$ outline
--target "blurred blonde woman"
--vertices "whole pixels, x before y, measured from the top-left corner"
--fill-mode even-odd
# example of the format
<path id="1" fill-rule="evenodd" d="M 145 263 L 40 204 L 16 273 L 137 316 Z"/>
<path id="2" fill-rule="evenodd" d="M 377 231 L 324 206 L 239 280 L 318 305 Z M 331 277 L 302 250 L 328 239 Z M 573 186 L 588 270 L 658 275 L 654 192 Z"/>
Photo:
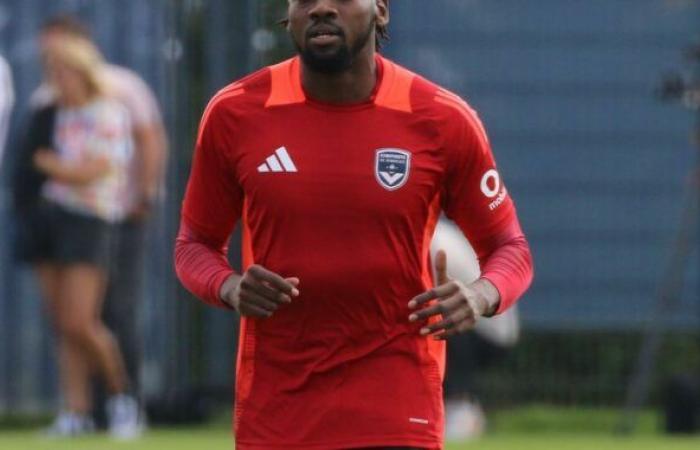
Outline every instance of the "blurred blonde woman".
<path id="1" fill-rule="evenodd" d="M 74 436 L 94 431 L 91 416 L 90 379 L 93 373 L 102 377 L 111 395 L 107 405 L 110 433 L 117 438 L 132 438 L 141 433 L 139 409 L 133 397 L 127 394 L 128 384 L 121 352 L 114 338 L 100 318 L 109 258 L 109 245 L 113 223 L 124 218 L 126 212 L 127 170 L 132 154 L 132 135 L 127 112 L 119 103 L 110 99 L 99 76 L 103 60 L 97 49 L 85 39 L 68 39 L 48 48 L 42 56 L 47 77 L 58 101 L 55 115 L 51 148 L 38 148 L 33 159 L 35 167 L 48 177 L 41 190 L 43 226 L 32 235 L 36 240 L 34 262 L 57 336 L 59 371 L 63 406 L 48 433 L 57 436 Z"/>

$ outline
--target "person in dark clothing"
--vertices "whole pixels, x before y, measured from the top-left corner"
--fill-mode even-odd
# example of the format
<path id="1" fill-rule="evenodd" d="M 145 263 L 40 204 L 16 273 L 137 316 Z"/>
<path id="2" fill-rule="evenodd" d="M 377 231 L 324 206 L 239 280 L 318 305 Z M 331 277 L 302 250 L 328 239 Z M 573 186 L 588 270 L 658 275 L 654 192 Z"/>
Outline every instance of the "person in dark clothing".
<path id="1" fill-rule="evenodd" d="M 28 119 L 25 132 L 17 151 L 14 162 L 15 166 L 10 181 L 10 188 L 12 195 L 12 205 L 17 227 L 17 237 L 14 241 L 13 250 L 13 258 L 19 262 L 30 263 L 34 261 L 41 245 L 42 227 L 41 189 L 47 178 L 46 175 L 37 170 L 33 162 L 34 155 L 41 148 L 50 149 L 53 134 L 56 108 L 53 104 L 33 112 Z"/>

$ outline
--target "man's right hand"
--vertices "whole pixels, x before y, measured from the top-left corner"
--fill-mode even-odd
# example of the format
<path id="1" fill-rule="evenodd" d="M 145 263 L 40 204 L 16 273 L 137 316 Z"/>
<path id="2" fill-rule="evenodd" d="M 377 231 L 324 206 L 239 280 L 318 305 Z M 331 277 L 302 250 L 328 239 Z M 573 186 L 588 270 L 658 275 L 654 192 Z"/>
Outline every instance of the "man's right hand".
<path id="1" fill-rule="evenodd" d="M 298 286 L 300 281 L 297 277 L 285 278 L 258 265 L 251 265 L 243 275 L 234 274 L 229 277 L 221 287 L 220 294 L 222 301 L 234 308 L 240 315 L 249 317 L 266 318 L 271 316 L 282 305 L 291 303 L 292 298 L 299 296 Z"/>

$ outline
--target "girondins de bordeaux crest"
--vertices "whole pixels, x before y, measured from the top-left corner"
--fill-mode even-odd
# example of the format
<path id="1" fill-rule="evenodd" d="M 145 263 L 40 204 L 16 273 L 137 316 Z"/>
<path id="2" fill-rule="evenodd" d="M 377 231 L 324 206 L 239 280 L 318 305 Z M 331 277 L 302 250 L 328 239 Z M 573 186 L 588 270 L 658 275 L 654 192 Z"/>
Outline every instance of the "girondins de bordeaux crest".
<path id="1" fill-rule="evenodd" d="M 401 187 L 407 182 L 410 172 L 410 167 L 411 153 L 404 150 L 389 148 L 378 149 L 376 153 L 375 174 L 377 180 L 381 186 L 388 190 L 392 191 Z"/>

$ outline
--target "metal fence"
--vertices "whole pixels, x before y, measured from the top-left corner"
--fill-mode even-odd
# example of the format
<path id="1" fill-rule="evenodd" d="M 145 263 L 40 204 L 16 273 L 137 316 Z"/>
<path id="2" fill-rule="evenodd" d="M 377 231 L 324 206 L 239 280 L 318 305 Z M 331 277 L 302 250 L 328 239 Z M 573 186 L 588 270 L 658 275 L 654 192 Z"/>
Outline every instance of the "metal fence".
<path id="1" fill-rule="evenodd" d="M 486 396 L 524 400 L 614 403 L 620 401 L 639 343 L 639 333 L 654 317 L 655 292 L 680 218 L 688 172 L 696 157 L 687 137 L 693 125 L 693 116 L 680 107 L 659 104 L 651 94 L 662 70 L 682 65 L 681 51 L 700 30 L 700 3 L 657 0 L 540 0 L 536 9 L 519 0 L 403 0 L 392 3 L 391 41 L 384 52 L 406 66 L 463 95 L 480 113 L 487 127 L 504 176 L 516 200 L 536 260 L 536 282 L 521 304 L 525 332 L 522 347 L 481 379 Z M 192 138 L 205 102 L 220 87 L 251 70 L 289 55 L 291 48 L 277 22 L 283 15 L 286 2 L 275 0 L 0 0 L 0 50 L 11 62 L 19 101 L 13 121 L 13 140 L 20 133 L 25 100 L 40 78 L 34 38 L 40 22 L 56 12 L 73 12 L 89 23 L 108 60 L 134 68 L 151 84 L 161 101 L 171 142 L 166 198 L 152 224 L 144 317 L 147 325 L 144 384 L 147 396 L 190 385 L 231 386 L 236 329 L 235 317 L 190 301 L 172 274 L 171 253 L 181 198 L 189 168 Z M 45 411 L 54 404 L 56 391 L 50 332 L 41 314 L 41 302 L 29 270 L 11 265 L 7 251 L 12 234 L 5 187 L 0 190 L 0 412 Z M 700 303 L 698 299 L 698 252 L 686 264 L 687 276 L 681 304 L 662 319 L 663 325 L 687 335 L 700 329 Z M 549 376 L 548 390 L 534 389 L 543 376 Z M 568 389 L 575 382 L 581 390 Z"/>

